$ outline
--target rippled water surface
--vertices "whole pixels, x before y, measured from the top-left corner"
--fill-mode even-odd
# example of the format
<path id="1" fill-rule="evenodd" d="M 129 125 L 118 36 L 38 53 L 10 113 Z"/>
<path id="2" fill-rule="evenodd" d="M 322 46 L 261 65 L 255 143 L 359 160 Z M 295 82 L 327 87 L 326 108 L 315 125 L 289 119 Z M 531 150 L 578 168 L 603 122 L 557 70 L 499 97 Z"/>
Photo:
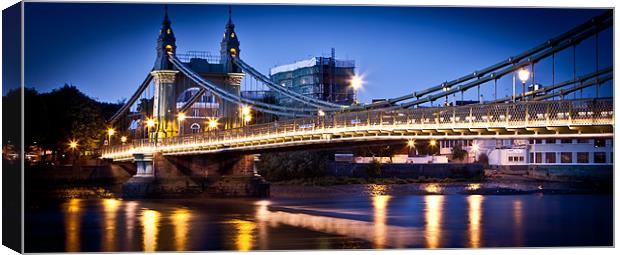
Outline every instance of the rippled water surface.
<path id="1" fill-rule="evenodd" d="M 63 202 L 35 203 L 29 207 L 26 217 L 26 252 L 88 251 L 175 251 L 198 250 L 267 250 L 303 249 L 400 248 L 487 247 L 612 246 L 613 199 L 611 195 L 425 195 L 405 196 L 371 195 L 367 197 L 338 197 L 252 200 L 248 199 L 173 199 L 159 200 L 73 199 Z"/>

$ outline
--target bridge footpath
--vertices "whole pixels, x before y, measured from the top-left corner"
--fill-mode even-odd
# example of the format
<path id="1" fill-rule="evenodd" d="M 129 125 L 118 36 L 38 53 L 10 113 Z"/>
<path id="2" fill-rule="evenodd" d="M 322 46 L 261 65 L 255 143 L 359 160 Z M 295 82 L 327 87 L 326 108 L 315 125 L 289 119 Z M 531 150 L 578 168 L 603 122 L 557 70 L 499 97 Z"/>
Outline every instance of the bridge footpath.
<path id="1" fill-rule="evenodd" d="M 126 145 L 113 146 L 104 150 L 101 157 L 117 161 L 131 161 L 136 154 L 161 153 L 166 156 L 210 154 L 226 152 L 257 153 L 284 148 L 289 149 L 305 149 L 319 146 L 335 147 L 358 143 L 395 140 L 420 139 L 499 139 L 561 137 L 609 137 L 613 136 L 613 99 L 589 99 L 587 100 L 537 101 L 495 104 L 478 104 L 450 107 L 438 107 L 391 110 L 371 110 L 355 112 L 340 112 L 320 117 L 293 119 L 232 129 L 214 131 L 178 137 L 171 137 L 157 140 L 151 139 L 136 140 Z"/>

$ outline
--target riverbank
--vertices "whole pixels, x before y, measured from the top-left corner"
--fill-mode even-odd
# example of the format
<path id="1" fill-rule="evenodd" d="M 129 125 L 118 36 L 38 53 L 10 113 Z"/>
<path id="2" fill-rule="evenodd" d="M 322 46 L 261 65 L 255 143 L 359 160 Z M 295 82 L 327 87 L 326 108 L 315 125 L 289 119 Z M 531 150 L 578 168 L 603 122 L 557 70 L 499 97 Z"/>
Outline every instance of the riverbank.
<path id="1" fill-rule="evenodd" d="M 475 194 L 486 195 L 548 194 L 612 194 L 613 186 L 597 183 L 570 181 L 550 181 L 537 179 L 525 176 L 498 174 L 487 175 L 484 179 L 476 180 L 467 180 L 443 179 L 439 180 L 399 179 L 392 178 L 384 179 L 340 178 L 331 178 L 308 180 L 293 180 L 285 182 L 271 183 L 271 197 L 278 198 L 300 198 L 323 197 L 328 194 L 332 196 L 365 197 L 375 195 L 428 195 L 432 194 L 445 195 L 454 195 L 458 194 L 465 195 Z"/>

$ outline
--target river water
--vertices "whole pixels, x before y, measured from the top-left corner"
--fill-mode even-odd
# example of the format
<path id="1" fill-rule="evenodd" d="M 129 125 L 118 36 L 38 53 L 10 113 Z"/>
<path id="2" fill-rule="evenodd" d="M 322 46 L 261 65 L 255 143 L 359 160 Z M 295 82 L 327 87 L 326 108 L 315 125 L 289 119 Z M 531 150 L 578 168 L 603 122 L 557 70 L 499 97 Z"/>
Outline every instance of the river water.
<path id="1" fill-rule="evenodd" d="M 379 192 L 363 196 L 328 195 L 307 198 L 231 199 L 198 198 L 188 199 L 132 200 L 110 199 L 71 199 L 62 201 L 30 202 L 25 217 L 26 252 L 165 251 L 232 250 L 265 250 L 387 248 L 458 248 L 483 247 L 613 246 L 613 197 L 609 195 L 544 195 L 540 194 L 512 195 L 386 195 Z"/>

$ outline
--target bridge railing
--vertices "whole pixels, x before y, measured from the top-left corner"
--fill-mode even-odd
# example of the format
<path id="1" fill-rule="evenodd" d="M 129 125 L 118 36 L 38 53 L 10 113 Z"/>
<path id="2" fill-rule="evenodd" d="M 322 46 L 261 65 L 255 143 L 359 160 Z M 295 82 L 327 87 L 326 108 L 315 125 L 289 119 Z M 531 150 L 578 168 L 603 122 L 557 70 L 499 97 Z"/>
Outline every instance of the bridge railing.
<path id="1" fill-rule="evenodd" d="M 461 106 L 387 110 L 371 110 L 356 112 L 344 112 L 318 117 L 293 119 L 224 130 L 216 130 L 197 134 L 161 139 L 156 145 L 152 140 L 146 139 L 135 140 L 126 145 L 112 146 L 104 149 L 104 154 L 126 153 L 131 150 L 144 151 L 159 146 L 180 146 L 201 144 L 205 146 L 222 146 L 230 141 L 237 141 L 256 138 L 267 139 L 298 135 L 311 134 L 317 134 L 316 130 L 333 132 L 360 131 L 385 128 L 436 129 L 507 128 L 542 127 L 564 125 L 588 125 L 613 124 L 613 99 L 586 99 L 586 100 L 540 101 L 521 102 L 506 104 L 476 104 Z"/>

